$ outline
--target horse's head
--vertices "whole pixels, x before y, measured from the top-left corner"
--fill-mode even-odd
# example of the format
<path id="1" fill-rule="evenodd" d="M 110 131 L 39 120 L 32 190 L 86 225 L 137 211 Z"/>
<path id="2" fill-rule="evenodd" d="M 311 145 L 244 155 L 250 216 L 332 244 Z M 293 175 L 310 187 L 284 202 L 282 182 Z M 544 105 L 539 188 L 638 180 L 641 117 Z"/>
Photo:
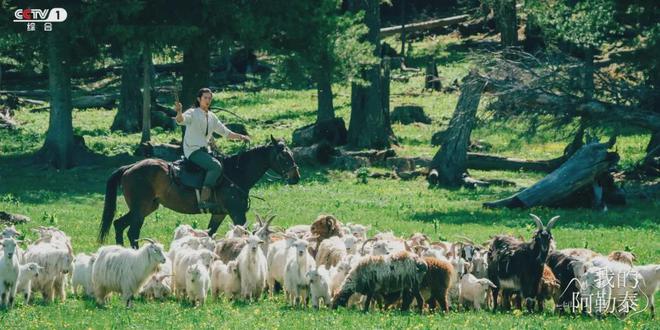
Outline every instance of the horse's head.
<path id="1" fill-rule="evenodd" d="M 292 184 L 296 184 L 300 179 L 300 175 L 297 164 L 296 164 L 292 153 L 283 140 L 277 140 L 271 136 L 271 145 L 269 156 L 269 168 L 276 172 L 287 179 L 287 183 Z"/>

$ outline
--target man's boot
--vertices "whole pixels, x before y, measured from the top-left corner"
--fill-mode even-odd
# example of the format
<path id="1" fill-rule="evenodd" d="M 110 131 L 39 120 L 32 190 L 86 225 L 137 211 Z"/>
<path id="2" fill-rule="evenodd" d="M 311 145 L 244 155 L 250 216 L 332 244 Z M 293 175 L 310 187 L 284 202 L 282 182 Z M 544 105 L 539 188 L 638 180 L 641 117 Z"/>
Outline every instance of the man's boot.
<path id="1" fill-rule="evenodd" d="M 214 207 L 217 206 L 212 200 L 211 202 L 212 193 L 212 189 L 209 187 L 204 186 L 201 191 L 201 194 L 199 202 L 199 209 L 209 209 Z"/>

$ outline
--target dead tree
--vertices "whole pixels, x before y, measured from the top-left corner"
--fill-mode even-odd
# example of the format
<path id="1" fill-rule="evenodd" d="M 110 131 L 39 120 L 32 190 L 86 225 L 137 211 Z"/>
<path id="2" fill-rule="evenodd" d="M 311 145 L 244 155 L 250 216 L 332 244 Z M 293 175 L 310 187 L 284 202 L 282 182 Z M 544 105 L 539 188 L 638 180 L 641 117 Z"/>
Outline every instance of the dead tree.
<path id="1" fill-rule="evenodd" d="M 507 198 L 497 201 L 484 203 L 483 207 L 494 208 L 502 207 L 513 208 L 529 208 L 537 206 L 559 207 L 580 204 L 578 200 L 589 199 L 588 204 L 594 206 L 601 207 L 608 201 L 615 204 L 625 203 L 625 199 L 618 190 L 608 178 L 609 171 L 618 161 L 619 157 L 617 153 L 607 151 L 616 143 L 614 138 L 606 143 L 591 142 L 581 147 L 576 153 L 557 169 L 532 186 Z"/>
<path id="2" fill-rule="evenodd" d="M 468 76 L 464 78 L 459 99 L 455 110 L 446 132 L 445 138 L 440 149 L 433 158 L 430 169 L 430 173 L 427 179 L 432 186 L 436 184 L 453 187 L 460 186 L 466 184 L 467 162 L 467 153 L 471 132 L 475 124 L 477 110 L 485 84 L 485 81 L 479 77 L 475 71 L 471 71 Z"/>

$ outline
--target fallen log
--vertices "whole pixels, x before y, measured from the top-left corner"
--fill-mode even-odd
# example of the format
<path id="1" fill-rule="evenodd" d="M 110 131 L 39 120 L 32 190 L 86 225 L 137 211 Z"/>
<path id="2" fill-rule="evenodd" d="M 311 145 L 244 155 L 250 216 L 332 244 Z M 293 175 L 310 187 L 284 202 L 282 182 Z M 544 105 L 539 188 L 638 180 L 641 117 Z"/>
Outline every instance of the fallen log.
<path id="1" fill-rule="evenodd" d="M 11 117 L 11 111 L 8 107 L 4 109 L 0 109 L 0 129 L 16 130 L 18 128 L 18 124 Z"/>
<path id="2" fill-rule="evenodd" d="M 21 224 L 29 222 L 31 219 L 28 217 L 24 215 L 18 214 L 13 214 L 2 211 L 0 211 L 0 224 L 13 225 L 17 224 Z"/>
<path id="3" fill-rule="evenodd" d="M 341 155 L 339 156 L 332 157 L 331 164 L 332 167 L 343 170 L 355 170 L 360 168 L 370 166 L 369 158 L 358 156 L 351 156 Z"/>
<path id="4" fill-rule="evenodd" d="M 72 107 L 77 109 L 100 108 L 111 109 L 115 107 L 115 103 L 119 96 L 115 94 L 102 94 L 100 95 L 93 95 L 77 97 L 72 99 Z"/>
<path id="5" fill-rule="evenodd" d="M 291 149 L 295 160 L 297 164 L 302 165 L 317 166 L 331 164 L 333 156 L 339 155 L 338 154 L 337 150 L 328 143 L 326 142 L 321 142 L 312 146 L 304 147 L 295 147 Z"/>
<path id="6" fill-rule="evenodd" d="M 452 16 L 452 17 L 437 19 L 416 23 L 406 24 L 405 26 L 399 25 L 380 29 L 379 36 L 380 38 L 384 38 L 390 36 L 400 34 L 404 28 L 407 33 L 412 32 L 425 30 L 429 30 L 435 28 L 452 25 L 466 21 L 469 19 L 469 15 L 465 14 L 464 15 Z"/>
<path id="7" fill-rule="evenodd" d="M 601 204 L 610 197 L 602 195 L 608 190 L 603 190 L 602 176 L 608 173 L 609 169 L 617 163 L 619 158 L 617 153 L 607 151 L 615 144 L 615 139 L 611 139 L 608 143 L 593 142 L 585 145 L 557 169 L 532 186 L 507 198 L 497 201 L 484 203 L 483 206 L 489 208 L 505 207 L 510 208 L 527 208 L 538 206 L 560 207 L 566 205 L 567 201 L 571 200 L 575 193 L 586 190 L 593 190 L 594 204 Z"/>
<path id="8" fill-rule="evenodd" d="M 354 151 L 346 150 L 340 147 L 340 152 L 342 156 L 355 157 L 362 157 L 367 159 L 371 163 L 383 163 L 387 158 L 396 156 L 396 152 L 391 148 L 382 150 L 362 150 Z"/>
<path id="9" fill-rule="evenodd" d="M 170 144 L 155 144 L 151 142 L 144 142 L 146 143 L 141 143 L 135 152 L 135 156 L 142 156 L 150 158 L 152 157 L 172 161 L 179 159 L 183 153 L 181 146 Z"/>
<path id="10" fill-rule="evenodd" d="M 334 118 L 332 119 L 318 122 L 304 126 L 293 131 L 292 140 L 294 146 L 309 146 L 318 143 L 322 141 L 326 141 L 332 145 L 336 146 L 341 145 L 345 145 L 347 142 L 347 131 L 345 123 L 342 118 Z"/>

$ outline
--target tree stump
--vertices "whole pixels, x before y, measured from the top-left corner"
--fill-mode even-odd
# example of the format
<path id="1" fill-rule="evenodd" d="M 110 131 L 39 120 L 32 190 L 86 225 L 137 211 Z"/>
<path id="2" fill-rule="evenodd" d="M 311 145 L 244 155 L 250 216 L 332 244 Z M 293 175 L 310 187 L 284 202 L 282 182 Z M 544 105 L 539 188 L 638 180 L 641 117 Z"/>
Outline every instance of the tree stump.
<path id="1" fill-rule="evenodd" d="M 24 215 L 18 214 L 13 214 L 2 211 L 0 211 L 0 224 L 12 225 L 19 224 L 27 223 L 28 222 L 32 220 L 28 217 Z"/>
<path id="2" fill-rule="evenodd" d="M 426 67 L 425 78 L 425 82 L 424 89 L 429 89 L 437 91 L 442 91 L 442 86 L 436 64 L 434 60 L 431 60 Z"/>
<path id="3" fill-rule="evenodd" d="M 391 114 L 391 120 L 394 122 L 399 122 L 405 125 L 417 122 L 421 123 L 430 124 L 432 119 L 424 113 L 423 107 L 415 105 L 404 105 L 395 107 Z"/>
<path id="4" fill-rule="evenodd" d="M 342 156 L 332 157 L 332 167 L 343 170 L 350 170 L 352 171 L 362 167 L 366 167 L 370 165 L 369 159 L 367 157 L 355 156 L 350 156 L 340 155 Z"/>
<path id="5" fill-rule="evenodd" d="M 293 146 L 310 146 L 320 142 L 325 141 L 334 146 L 345 145 L 347 142 L 347 131 L 345 123 L 342 118 L 332 118 L 334 119 L 319 122 L 304 126 L 294 130 L 292 137 Z"/>
<path id="6" fill-rule="evenodd" d="M 307 165 L 314 166 L 331 164 L 333 156 L 338 155 L 338 151 L 327 142 L 323 141 L 308 147 L 295 147 L 291 149 L 295 160 L 297 164 L 302 165 Z"/>
<path id="7" fill-rule="evenodd" d="M 467 151 L 471 133 L 476 121 L 476 114 L 482 93 L 486 83 L 474 70 L 465 77 L 461 89 L 461 93 L 456 108 L 447 128 L 444 140 L 440 149 L 433 158 L 430 170 L 431 174 L 435 169 L 437 173 L 437 178 L 433 178 L 429 177 L 429 183 L 434 184 L 438 184 L 453 187 L 462 186 L 465 182 L 465 173 L 467 173 Z"/>

